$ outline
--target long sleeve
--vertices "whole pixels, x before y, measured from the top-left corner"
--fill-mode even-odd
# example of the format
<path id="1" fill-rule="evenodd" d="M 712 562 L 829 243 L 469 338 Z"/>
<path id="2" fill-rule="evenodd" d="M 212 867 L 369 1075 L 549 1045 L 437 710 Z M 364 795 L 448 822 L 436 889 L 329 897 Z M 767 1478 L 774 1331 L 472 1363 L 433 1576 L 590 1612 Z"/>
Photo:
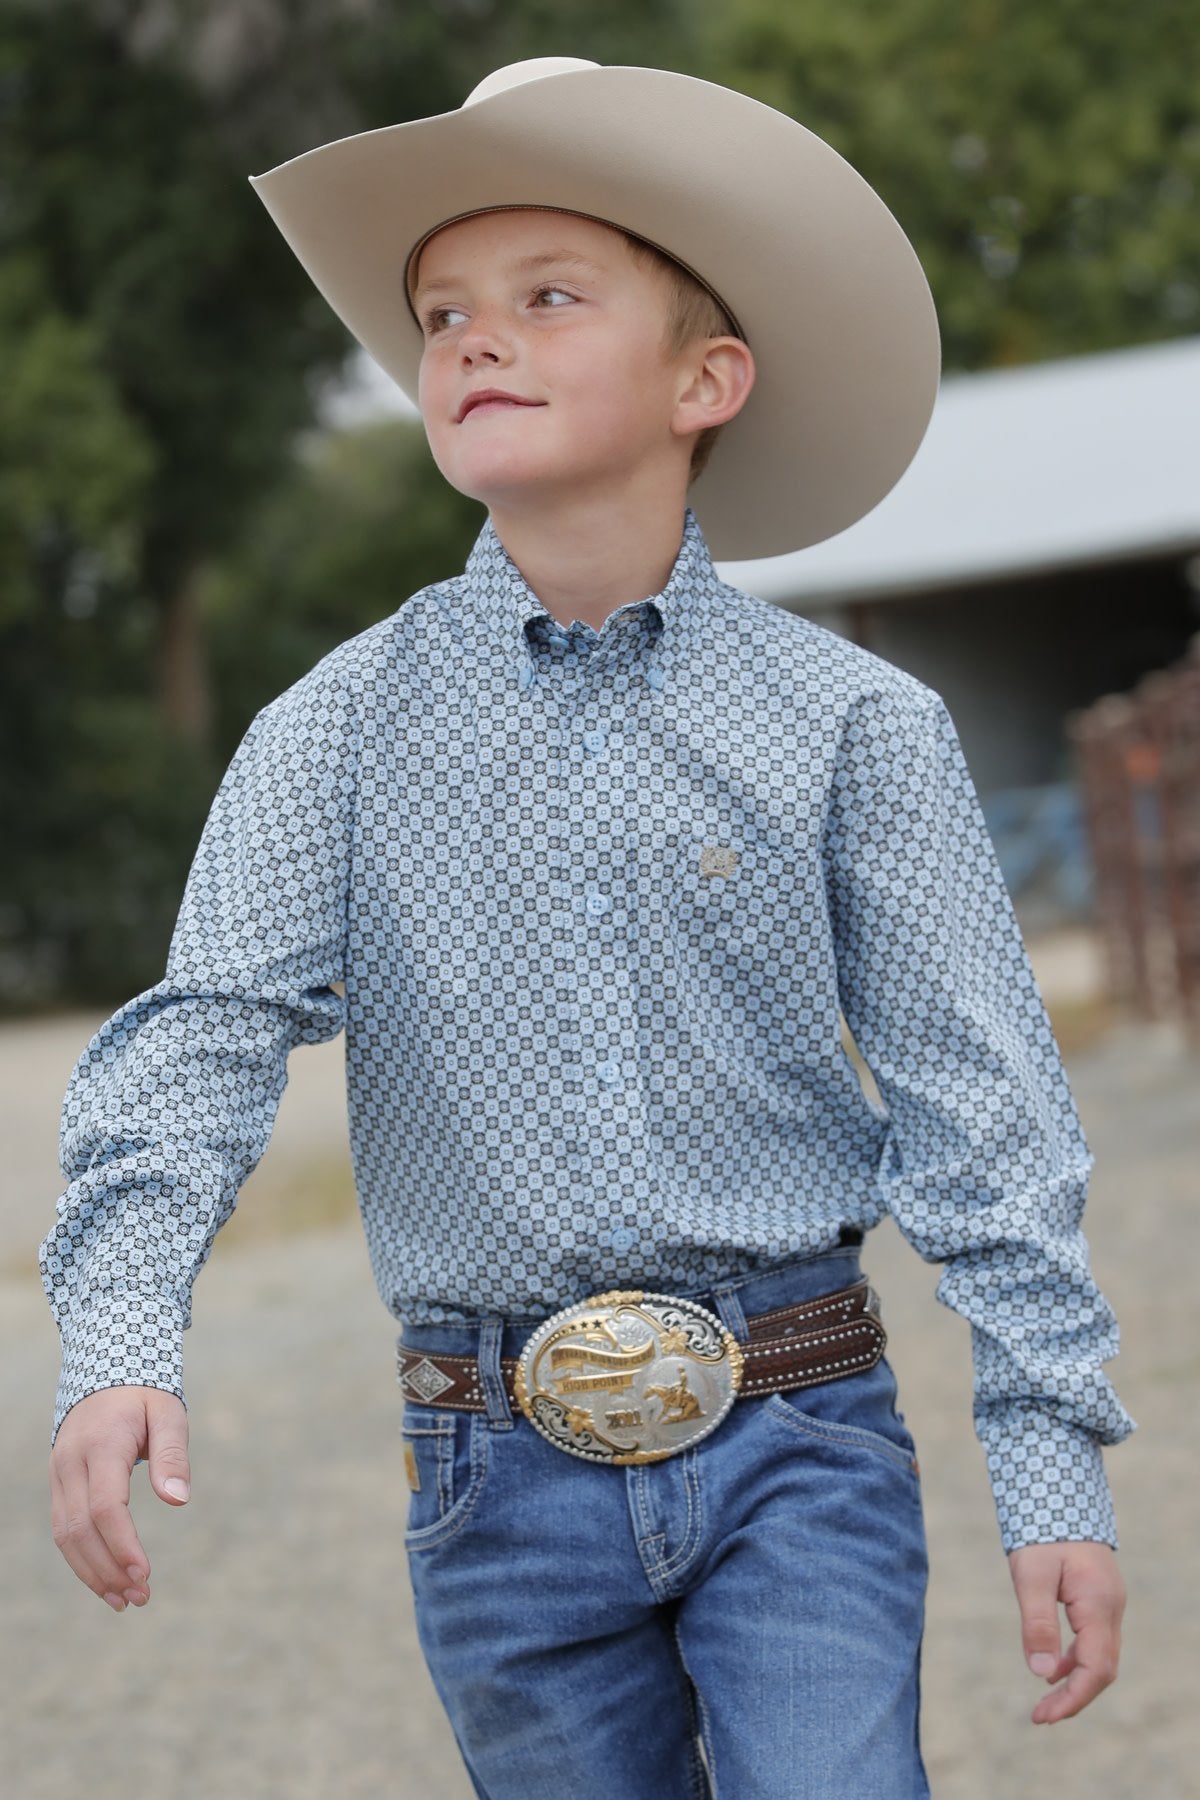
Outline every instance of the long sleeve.
<path id="1" fill-rule="evenodd" d="M 878 1172 L 882 1195 L 903 1234 L 925 1260 L 944 1263 L 936 1297 L 970 1322 L 975 1378 L 974 1422 L 986 1459 L 1005 1551 L 1032 1542 L 1078 1539 L 1117 1542 L 1100 1445 L 1119 1442 L 1135 1428 L 1100 1365 L 1118 1351 L 1117 1322 L 1092 1277 L 1080 1221 L 1093 1162 L 953 721 L 934 690 L 914 684 L 915 697 L 881 693 L 857 702 L 844 725 L 829 795 L 822 849 L 843 1014 L 886 1104 L 887 1128 Z"/>
<path id="2" fill-rule="evenodd" d="M 182 1332 L 190 1325 L 191 1285 L 268 1143 L 294 1045 L 331 1040 L 344 1025 L 345 1000 L 329 985 L 344 974 L 349 861 L 354 791 L 352 720 L 346 700 L 324 665 L 320 665 L 255 716 L 233 757 L 213 801 L 187 881 L 162 981 L 123 1005 L 88 1043 L 72 1071 L 62 1107 L 59 1158 L 67 1188 L 58 1201 L 56 1223 L 40 1247 L 41 1278 L 62 1338 L 62 1366 L 51 1438 L 75 1402 L 103 1387 L 150 1385 L 182 1396 Z"/>

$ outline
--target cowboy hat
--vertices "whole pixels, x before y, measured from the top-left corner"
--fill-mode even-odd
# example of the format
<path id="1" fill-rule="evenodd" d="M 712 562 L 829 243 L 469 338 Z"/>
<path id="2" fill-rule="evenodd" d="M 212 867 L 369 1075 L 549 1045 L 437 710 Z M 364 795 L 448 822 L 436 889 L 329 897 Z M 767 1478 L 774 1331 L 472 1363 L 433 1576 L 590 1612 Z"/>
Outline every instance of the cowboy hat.
<path id="1" fill-rule="evenodd" d="M 415 404 L 424 339 L 407 294 L 414 251 L 440 226 L 481 211 L 530 207 L 572 212 L 623 228 L 661 248 L 716 294 L 755 356 L 758 378 L 742 410 L 724 426 L 708 464 L 687 494 L 715 559 L 740 560 L 794 551 L 843 531 L 878 504 L 904 473 L 925 434 L 938 389 L 940 345 L 935 305 L 916 253 L 894 217 L 868 183 L 824 141 L 780 111 L 718 84 L 662 69 L 601 65 L 573 58 L 538 58 L 501 68 L 482 81 L 456 111 L 372 130 L 321 145 L 249 180 L 315 285 L 360 343 Z"/>

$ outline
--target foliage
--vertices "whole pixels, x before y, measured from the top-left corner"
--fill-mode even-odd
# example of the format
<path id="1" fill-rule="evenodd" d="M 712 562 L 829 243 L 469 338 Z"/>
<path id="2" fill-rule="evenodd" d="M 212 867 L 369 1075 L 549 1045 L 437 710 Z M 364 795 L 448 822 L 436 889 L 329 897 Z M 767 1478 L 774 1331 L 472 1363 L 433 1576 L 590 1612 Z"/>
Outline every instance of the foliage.
<path id="1" fill-rule="evenodd" d="M 144 434 L 126 413 L 105 368 L 95 332 L 86 321 L 71 320 L 50 303 L 31 258 L 15 256 L 0 266 L 0 340 L 6 348 L 6 380 L 0 387 L 0 629 L 32 614 L 58 557 L 71 545 L 89 553 L 63 571 L 62 594 L 68 611 L 87 605 L 83 591 L 101 568 L 127 578 L 136 565 L 142 513 L 154 455 Z"/>

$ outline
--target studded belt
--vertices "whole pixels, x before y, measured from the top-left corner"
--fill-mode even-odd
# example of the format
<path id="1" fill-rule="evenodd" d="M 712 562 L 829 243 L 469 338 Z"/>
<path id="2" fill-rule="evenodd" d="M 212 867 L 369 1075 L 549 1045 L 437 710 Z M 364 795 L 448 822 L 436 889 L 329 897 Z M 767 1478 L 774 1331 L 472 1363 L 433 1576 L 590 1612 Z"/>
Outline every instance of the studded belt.
<path id="1" fill-rule="evenodd" d="M 689 1300 L 635 1290 L 594 1295 L 556 1314 L 534 1330 L 517 1358 L 501 1358 L 500 1371 L 509 1399 L 555 1447 L 595 1462 L 641 1463 L 670 1456 L 718 1428 L 736 1400 L 803 1388 L 868 1370 L 880 1360 L 887 1342 L 876 1295 L 865 1277 L 847 1288 L 747 1318 L 747 1340 L 738 1342 L 715 1314 Z M 419 1405 L 485 1413 L 477 1357 L 427 1352 L 398 1345 L 398 1382 L 406 1398 Z"/>

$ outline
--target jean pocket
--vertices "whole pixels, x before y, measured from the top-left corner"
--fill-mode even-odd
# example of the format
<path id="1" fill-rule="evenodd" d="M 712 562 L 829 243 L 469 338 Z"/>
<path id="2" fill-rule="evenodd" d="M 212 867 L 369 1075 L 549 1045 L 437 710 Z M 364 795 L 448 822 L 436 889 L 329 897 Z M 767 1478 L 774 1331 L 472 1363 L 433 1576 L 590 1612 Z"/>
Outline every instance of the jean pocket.
<path id="1" fill-rule="evenodd" d="M 487 1472 L 488 1436 L 485 1419 L 479 1414 L 438 1412 L 428 1408 L 406 1405 L 400 1432 L 410 1496 L 404 1540 L 408 1550 L 427 1548 L 447 1541 L 468 1521 L 479 1499 Z"/>
<path id="2" fill-rule="evenodd" d="M 896 1387 L 894 1374 L 885 1356 L 871 1369 L 858 1375 L 767 1396 L 765 1403 L 770 1417 L 800 1434 L 876 1453 L 907 1469 L 915 1477 L 919 1474 L 915 1442 L 901 1414 L 895 1409 Z"/>

